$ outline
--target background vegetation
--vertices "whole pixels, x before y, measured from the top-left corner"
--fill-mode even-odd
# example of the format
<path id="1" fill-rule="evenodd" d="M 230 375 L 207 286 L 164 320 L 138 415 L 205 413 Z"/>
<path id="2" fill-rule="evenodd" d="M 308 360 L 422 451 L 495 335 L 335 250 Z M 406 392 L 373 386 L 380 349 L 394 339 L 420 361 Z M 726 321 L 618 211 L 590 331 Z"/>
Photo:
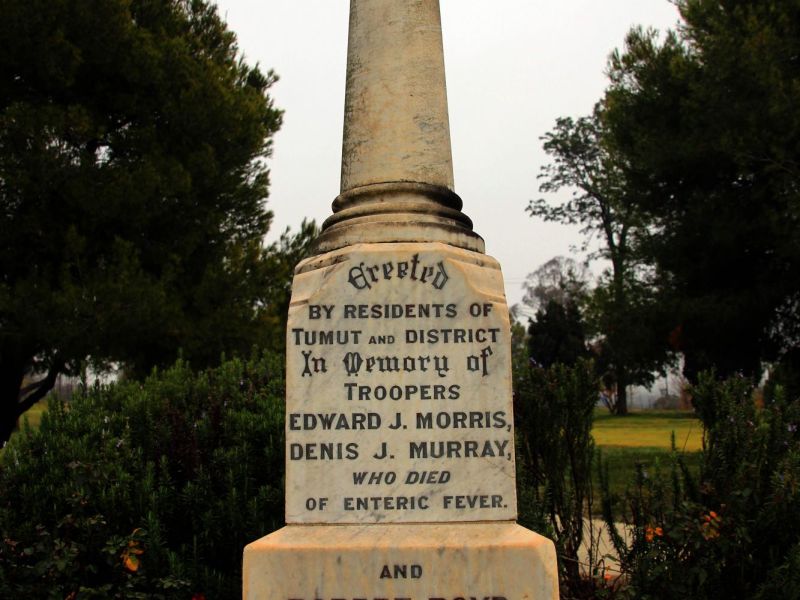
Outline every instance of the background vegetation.
<path id="1" fill-rule="evenodd" d="M 53 398 L 39 425 L 16 434 L 0 459 L 0 596 L 6 598 L 185 598 L 237 598 L 241 596 L 241 556 L 244 545 L 283 525 L 284 416 L 283 359 L 268 353 L 247 360 L 229 360 L 214 369 L 195 374 L 184 361 L 143 381 L 88 388 L 74 397 L 68 405 Z"/>
<path id="2" fill-rule="evenodd" d="M 144 376 L 154 367 L 172 364 L 180 352 L 198 368 L 217 363 L 221 353 L 247 355 L 255 342 L 265 346 L 283 337 L 282 316 L 288 282 L 284 257 L 291 263 L 313 237 L 314 225 L 304 226 L 295 241 L 291 236 L 267 248 L 262 245 L 272 217 L 265 207 L 270 176 L 265 161 L 282 117 L 267 93 L 277 77 L 241 60 L 235 37 L 206 0 L 8 0 L 0 4 L 0 34 L 6 45 L 0 57 L 0 446 L 6 442 L 19 415 L 46 395 L 59 374 L 79 375 L 89 362 L 98 369 L 117 364 L 129 375 Z"/>
<path id="3" fill-rule="evenodd" d="M 550 535 L 556 542 L 562 598 L 800 598 L 800 580 L 791 571 L 796 562 L 800 533 L 800 437 L 797 432 L 800 415 L 800 397 L 788 400 L 779 381 L 772 382 L 779 392 L 761 405 L 755 401 L 753 383 L 741 377 L 718 382 L 709 372 L 691 389 L 702 433 L 702 449 L 687 453 L 672 443 L 669 448 L 598 447 L 589 430 L 616 441 L 620 430 L 636 437 L 635 416 L 605 418 L 598 428 L 594 426 L 597 381 L 586 363 L 548 368 L 518 366 L 515 373 L 521 522 Z M 608 420 L 615 424 L 625 422 L 609 435 Z M 662 417 L 640 417 L 654 423 Z M 689 416 L 674 421 L 695 421 Z M 664 431 L 666 439 L 678 439 Z"/>
<path id="4" fill-rule="evenodd" d="M 797 370 L 800 341 L 800 257 L 796 224 L 800 218 L 800 194 L 797 187 L 800 144 L 800 125 L 797 108 L 800 97 L 800 6 L 793 0 L 675 0 L 683 21 L 675 31 L 661 33 L 635 28 L 628 34 L 624 48 L 610 56 L 607 72 L 610 84 L 590 115 L 561 117 L 542 140 L 553 162 L 542 167 L 540 191 L 547 195 L 530 203 L 528 210 L 533 217 L 583 225 L 587 248 L 597 248 L 590 258 L 601 258 L 605 269 L 592 289 L 571 269 L 563 269 L 562 285 L 572 290 L 576 279 L 582 291 L 575 299 L 580 310 L 564 310 L 569 332 L 583 331 L 609 393 L 611 407 L 619 414 L 627 412 L 626 385 L 647 382 L 666 365 L 680 357 L 685 377 L 696 385 L 700 373 L 713 368 L 720 378 L 740 374 L 758 379 L 767 364 Z M 546 327 L 551 309 L 543 303 L 534 321 L 534 328 Z M 565 201 L 550 194 L 557 191 L 572 193 Z"/>

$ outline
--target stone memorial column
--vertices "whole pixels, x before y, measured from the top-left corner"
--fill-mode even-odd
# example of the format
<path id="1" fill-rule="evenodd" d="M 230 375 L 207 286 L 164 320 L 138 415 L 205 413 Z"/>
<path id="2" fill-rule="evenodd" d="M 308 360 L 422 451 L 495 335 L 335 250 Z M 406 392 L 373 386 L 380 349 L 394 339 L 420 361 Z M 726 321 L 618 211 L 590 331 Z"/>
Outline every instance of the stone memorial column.
<path id="1" fill-rule="evenodd" d="M 487 255 L 454 190 L 438 0 L 351 0 L 341 188 L 317 244 L 318 254 L 300 263 L 295 271 L 287 334 L 286 413 L 286 527 L 244 548 L 244 595 L 245 599 L 304 600 L 365 599 L 450 600 L 474 598 L 482 600 L 557 599 L 556 557 L 552 542 L 517 525 L 509 318 L 499 264 Z"/>

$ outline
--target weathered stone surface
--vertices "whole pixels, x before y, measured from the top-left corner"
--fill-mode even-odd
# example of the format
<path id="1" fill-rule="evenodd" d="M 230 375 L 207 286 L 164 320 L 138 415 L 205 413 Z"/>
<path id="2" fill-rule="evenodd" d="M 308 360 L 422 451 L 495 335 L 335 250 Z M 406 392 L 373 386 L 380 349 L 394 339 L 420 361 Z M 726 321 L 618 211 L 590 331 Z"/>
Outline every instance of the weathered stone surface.
<path id="1" fill-rule="evenodd" d="M 394 0 L 357 0 L 351 3 L 349 30 L 341 186 L 341 192 L 376 183 L 410 181 L 453 188 L 453 176 L 440 17 L 438 0 L 418 0 L 398 2 Z"/>
<path id="2" fill-rule="evenodd" d="M 297 268 L 287 331 L 287 430 L 286 523 L 362 523 L 512 520 L 516 516 L 509 318 L 499 266 L 492 258 L 441 243 L 358 245 L 309 259 Z"/>
<path id="3" fill-rule="evenodd" d="M 461 199 L 447 188 L 427 184 L 407 182 L 396 182 L 389 184 L 376 184 L 353 189 L 337 197 L 333 205 L 335 213 L 324 222 L 322 233 L 315 243 L 320 252 L 330 251 L 358 243 L 418 242 L 435 241 L 482 253 L 485 249 L 483 239 L 472 230 L 472 221 L 460 211 Z"/>
<path id="4" fill-rule="evenodd" d="M 484 252 L 484 242 L 472 229 L 472 221 L 461 211 L 462 201 L 454 191 L 441 27 L 438 0 L 351 0 L 341 180 L 341 193 L 333 202 L 334 214 L 326 220 L 317 244 L 321 253 L 363 242 L 436 241 L 479 252 Z"/>
<path id="5" fill-rule="evenodd" d="M 245 550 L 244 595 L 245 600 L 288 599 L 304 600 L 361 599 L 453 600 L 458 598 L 482 600 L 551 600 L 558 597 L 556 559 L 553 542 L 512 523 L 453 524 L 360 526 L 356 525 L 324 526 L 289 526 L 249 545 Z"/>

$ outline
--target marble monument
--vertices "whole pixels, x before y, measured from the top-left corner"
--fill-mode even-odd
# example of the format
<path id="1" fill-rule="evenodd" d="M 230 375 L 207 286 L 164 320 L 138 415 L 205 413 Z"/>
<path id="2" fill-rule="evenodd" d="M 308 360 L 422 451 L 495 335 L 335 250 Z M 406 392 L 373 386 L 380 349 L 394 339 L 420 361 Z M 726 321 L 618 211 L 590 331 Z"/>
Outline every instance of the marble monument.
<path id="1" fill-rule="evenodd" d="M 556 558 L 552 542 L 517 525 L 509 318 L 499 264 L 487 255 L 454 189 L 438 0 L 351 0 L 341 187 L 317 244 L 318 254 L 300 263 L 295 272 L 287 331 L 286 452 L 286 527 L 248 545 L 244 553 L 244 598 L 279 600 L 390 599 L 494 600 L 553 599 L 558 597 Z"/>

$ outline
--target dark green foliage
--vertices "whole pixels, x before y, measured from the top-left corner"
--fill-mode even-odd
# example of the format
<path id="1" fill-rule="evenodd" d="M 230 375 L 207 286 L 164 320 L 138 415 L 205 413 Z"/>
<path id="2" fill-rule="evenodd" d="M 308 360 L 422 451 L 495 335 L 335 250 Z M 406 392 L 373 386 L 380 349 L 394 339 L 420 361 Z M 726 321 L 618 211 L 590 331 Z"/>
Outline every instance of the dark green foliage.
<path id="1" fill-rule="evenodd" d="M 518 484 L 520 491 L 520 523 L 552 537 L 556 545 L 558 555 L 559 581 L 563 598 L 587 597 L 605 584 L 601 572 L 596 570 L 599 563 L 596 542 L 588 517 L 592 513 L 593 497 L 592 475 L 595 448 L 591 433 L 594 409 L 598 395 L 598 385 L 591 362 L 580 359 L 573 367 L 557 364 L 548 369 L 532 366 L 519 357 L 515 365 L 515 423 L 517 435 Z M 578 550 L 582 543 L 590 550 L 590 565 L 580 566 Z"/>
<path id="2" fill-rule="evenodd" d="M 794 347 L 784 353 L 780 360 L 773 365 L 769 378 L 765 386 L 764 392 L 765 400 L 769 402 L 774 400 L 778 394 L 783 394 L 784 397 L 791 398 L 800 398 L 800 347 Z"/>
<path id="3" fill-rule="evenodd" d="M 73 398 L 68 406 L 53 400 L 38 431 L 26 430 L 12 440 L 3 454 L 0 472 L 0 598 L 63 598 L 80 591 L 79 598 L 188 598 L 197 593 L 212 598 L 241 598 L 241 555 L 244 545 L 283 525 L 284 389 L 282 361 L 269 353 L 247 361 L 231 360 L 214 369 L 195 375 L 184 361 L 139 383 L 131 382 L 91 389 Z"/>
<path id="4" fill-rule="evenodd" d="M 267 94 L 276 77 L 243 63 L 234 38 L 212 4 L 201 0 L 6 0 L 0 4 L 0 192 L 0 444 L 6 441 L 18 415 L 48 391 L 57 372 L 78 373 L 86 360 L 120 362 L 138 375 L 174 361 L 180 347 L 196 366 L 214 364 L 222 352 L 245 353 L 265 336 L 261 291 L 272 276 L 261 244 L 272 217 L 264 205 L 268 187 L 267 157 L 282 117 Z M 47 371 L 43 384 L 19 393 L 24 375 Z"/>
<path id="5" fill-rule="evenodd" d="M 796 230 L 800 219 L 800 120 L 797 109 L 800 99 L 800 7 L 796 0 L 675 0 L 683 20 L 679 30 L 662 35 L 637 28 L 629 33 L 624 51 L 613 54 L 607 70 L 611 84 L 591 115 L 579 119 L 561 118 L 543 140 L 553 162 L 542 169 L 542 192 L 574 189 L 573 197 L 553 207 L 540 199 L 529 204 L 531 214 L 550 220 L 582 224 L 586 234 L 599 234 L 602 254 L 611 261 L 611 269 L 598 288 L 603 294 L 594 299 L 605 359 L 620 391 L 662 362 L 666 351 L 682 352 L 685 376 L 696 383 L 699 372 L 713 368 L 723 378 L 739 373 L 758 379 L 763 364 L 781 359 L 800 343 L 800 247 Z M 647 317 L 656 307 L 657 319 Z"/>
<path id="6" fill-rule="evenodd" d="M 549 367 L 557 363 L 568 365 L 573 365 L 580 359 L 587 359 L 589 354 L 586 344 L 586 335 L 585 328 L 579 307 L 574 301 L 570 301 L 563 305 L 552 299 L 543 307 L 538 310 L 534 319 L 530 323 L 528 330 L 528 344 L 529 356 L 540 366 Z"/>
<path id="7" fill-rule="evenodd" d="M 638 469 L 633 488 L 626 495 L 632 533 L 627 543 L 619 535 L 613 538 L 623 572 L 630 578 L 628 592 L 634 598 L 693 599 L 742 598 L 769 597 L 768 590 L 780 585 L 777 578 L 796 564 L 796 547 L 800 540 L 800 462 L 800 400 L 787 401 L 780 393 L 762 408 L 754 401 L 751 384 L 743 377 L 717 383 L 712 375 L 703 375 L 693 391 L 694 402 L 705 427 L 705 443 L 699 477 L 694 477 L 677 452 L 669 465 Z M 616 532 L 612 499 L 604 482 L 604 514 L 611 532 Z M 797 597 L 797 584 L 787 577 L 787 591 L 774 597 Z"/>
<path id="8" fill-rule="evenodd" d="M 800 600 L 800 543 L 797 543 L 790 551 L 786 559 L 768 572 L 766 582 L 760 587 L 755 597 L 756 600 L 773 600 L 779 598 L 783 600 Z"/>
<path id="9" fill-rule="evenodd" d="M 800 99 L 800 7 L 795 0 L 678 0 L 684 24 L 661 41 L 654 31 L 633 30 L 627 38 L 625 51 L 614 55 L 609 65 L 610 86 L 603 101 L 603 119 L 607 145 L 624 158 L 629 201 L 649 224 L 647 243 L 641 247 L 649 263 L 660 271 L 660 279 L 673 307 L 674 347 L 685 355 L 685 372 L 694 382 L 702 370 L 714 368 L 721 377 L 739 373 L 758 377 L 763 362 L 774 360 L 797 343 L 797 337 L 786 334 L 797 330 L 800 265 L 797 226 L 800 215 L 800 161 L 800 120 L 797 109 Z"/>

